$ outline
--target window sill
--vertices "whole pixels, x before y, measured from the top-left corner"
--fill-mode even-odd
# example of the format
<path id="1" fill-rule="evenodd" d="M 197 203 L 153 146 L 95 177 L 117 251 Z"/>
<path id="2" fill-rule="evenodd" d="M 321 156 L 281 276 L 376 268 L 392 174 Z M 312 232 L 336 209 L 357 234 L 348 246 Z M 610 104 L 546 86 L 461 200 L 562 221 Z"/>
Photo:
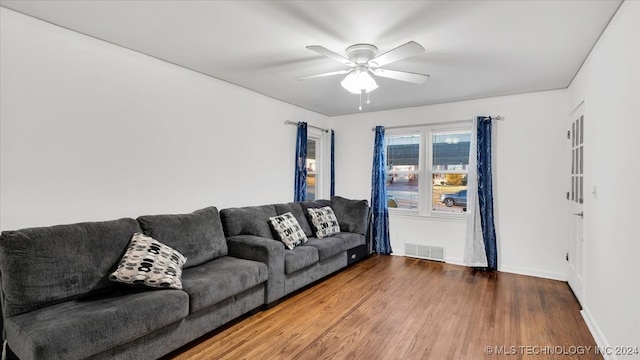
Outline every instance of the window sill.
<path id="1" fill-rule="evenodd" d="M 394 217 L 409 218 L 426 220 L 433 221 L 463 222 L 466 222 L 467 218 L 466 213 L 462 214 L 435 213 L 425 214 L 421 214 L 416 210 L 404 209 L 400 209 L 390 208 L 389 213 L 390 217 Z"/>

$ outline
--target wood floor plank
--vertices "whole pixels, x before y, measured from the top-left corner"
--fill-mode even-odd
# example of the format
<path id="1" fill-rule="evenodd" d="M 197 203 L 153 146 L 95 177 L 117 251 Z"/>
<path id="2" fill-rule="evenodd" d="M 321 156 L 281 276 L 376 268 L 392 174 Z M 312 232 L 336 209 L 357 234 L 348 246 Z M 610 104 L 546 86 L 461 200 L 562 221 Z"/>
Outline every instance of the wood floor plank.
<path id="1" fill-rule="evenodd" d="M 460 266 L 397 256 L 373 256 L 286 299 L 274 307 L 233 323 L 167 356 L 164 360 L 239 359 L 472 359 L 603 359 L 595 350 L 595 343 L 580 314 L 580 306 L 565 282 L 505 273 L 487 273 Z M 583 355 L 576 352 L 588 347 L 589 351 Z"/>

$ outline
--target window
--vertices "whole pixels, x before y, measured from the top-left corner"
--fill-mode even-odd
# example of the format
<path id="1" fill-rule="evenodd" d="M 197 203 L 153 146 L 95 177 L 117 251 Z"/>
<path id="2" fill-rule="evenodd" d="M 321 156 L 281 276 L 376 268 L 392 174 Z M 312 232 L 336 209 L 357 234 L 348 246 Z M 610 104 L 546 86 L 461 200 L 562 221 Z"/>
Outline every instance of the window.
<path id="1" fill-rule="evenodd" d="M 327 132 L 312 128 L 308 130 L 307 143 L 307 150 L 306 165 L 307 175 L 306 179 L 307 193 L 307 200 L 313 200 L 325 198 L 329 192 L 326 187 L 329 183 L 329 172 L 324 169 L 329 169 L 329 164 L 325 162 L 329 157 L 324 155 L 324 151 L 330 148 L 326 142 L 331 139 Z"/>
<path id="2" fill-rule="evenodd" d="M 317 149 L 316 145 L 320 142 L 315 139 L 307 138 L 307 152 L 306 165 L 307 175 L 306 179 L 307 195 L 307 200 L 315 200 L 317 192 L 317 166 L 316 159 Z"/>
<path id="3" fill-rule="evenodd" d="M 462 214 L 466 211 L 467 189 L 467 180 L 469 161 L 469 150 L 471 134 L 468 127 L 447 129 L 426 127 L 400 132 L 390 130 L 387 134 L 387 190 L 389 207 L 424 215 Z"/>

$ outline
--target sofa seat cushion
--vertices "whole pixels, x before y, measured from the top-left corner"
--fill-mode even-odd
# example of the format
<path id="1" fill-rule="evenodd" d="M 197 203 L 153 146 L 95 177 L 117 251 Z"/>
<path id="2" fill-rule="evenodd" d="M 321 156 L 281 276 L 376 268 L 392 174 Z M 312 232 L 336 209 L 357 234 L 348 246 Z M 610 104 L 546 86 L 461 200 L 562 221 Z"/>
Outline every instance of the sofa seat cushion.
<path id="1" fill-rule="evenodd" d="M 268 271 L 267 267 L 264 263 L 248 260 L 240 259 L 229 256 L 225 256 L 201 265 L 183 271 L 182 278 L 183 290 L 189 294 L 189 309 L 192 313 L 216 304 L 221 301 L 233 296 L 241 293 L 261 283 L 265 282 L 268 278 Z"/>
<path id="2" fill-rule="evenodd" d="M 346 249 L 351 249 L 356 247 L 362 245 L 366 244 L 366 240 L 365 236 L 358 233 L 341 232 L 333 237 L 338 238 L 344 242 Z"/>
<path id="3" fill-rule="evenodd" d="M 319 253 L 317 248 L 313 246 L 299 246 L 291 250 L 285 250 L 285 258 L 284 260 L 285 274 L 290 274 L 300 270 L 317 263 L 319 259 Z"/>
<path id="4" fill-rule="evenodd" d="M 156 330 L 180 320 L 188 315 L 188 294 L 179 290 L 140 291 L 136 290 L 120 290 L 98 298 L 70 301 L 7 318 L 5 324 L 7 338 L 14 352 L 22 359 L 82 359 L 136 339 Z"/>
<path id="5" fill-rule="evenodd" d="M 183 254 L 187 259 L 184 268 L 192 267 L 228 254 L 228 249 L 219 213 L 216 207 L 212 206 L 186 214 L 153 215 L 141 216 L 137 219 L 145 234 Z"/>
<path id="6" fill-rule="evenodd" d="M 317 248 L 319 257 L 319 262 L 330 258 L 342 252 L 345 252 L 347 249 L 345 242 L 342 238 L 335 236 L 329 237 L 320 239 L 314 238 L 310 238 L 305 246 L 311 246 Z"/>

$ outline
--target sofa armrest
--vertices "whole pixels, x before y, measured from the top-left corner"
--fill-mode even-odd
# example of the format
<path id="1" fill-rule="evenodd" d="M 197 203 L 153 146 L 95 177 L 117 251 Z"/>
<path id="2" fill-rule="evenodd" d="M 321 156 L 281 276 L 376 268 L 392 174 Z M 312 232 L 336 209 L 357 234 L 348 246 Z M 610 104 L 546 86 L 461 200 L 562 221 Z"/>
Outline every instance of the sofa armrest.
<path id="1" fill-rule="evenodd" d="M 284 296 L 284 284 L 285 280 L 284 271 L 284 243 L 270 239 L 249 235 L 238 235 L 227 238 L 228 250 L 228 254 L 234 257 L 262 262 L 266 264 L 268 268 L 268 276 L 267 287 L 265 297 L 265 304 L 269 304 L 279 299 Z"/>

